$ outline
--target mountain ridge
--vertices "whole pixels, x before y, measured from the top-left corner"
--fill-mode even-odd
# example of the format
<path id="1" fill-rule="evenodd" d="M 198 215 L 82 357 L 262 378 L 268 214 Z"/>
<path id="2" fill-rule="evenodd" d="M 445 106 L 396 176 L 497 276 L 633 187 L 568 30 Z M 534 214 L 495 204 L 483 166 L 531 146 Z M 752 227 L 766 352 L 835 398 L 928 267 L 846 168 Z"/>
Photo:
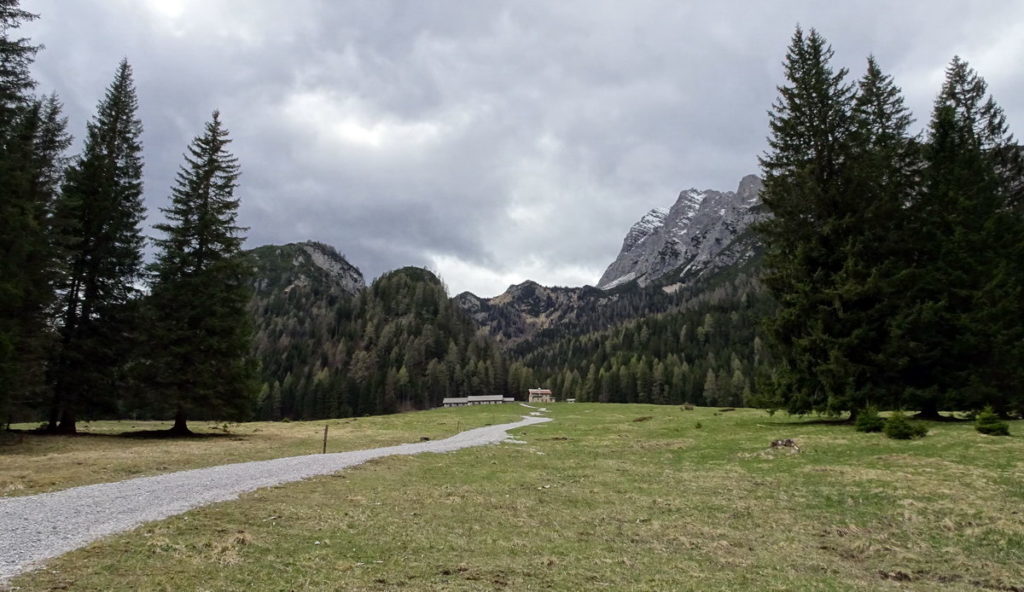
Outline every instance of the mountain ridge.
<path id="1" fill-rule="evenodd" d="M 652 209 L 632 226 L 624 239 L 619 255 L 608 267 L 597 284 L 598 288 L 607 290 L 635 280 L 642 287 L 679 270 L 676 279 L 681 281 L 697 279 L 704 272 L 726 266 L 713 261 L 723 251 L 754 222 L 763 216 L 759 194 L 762 186 L 760 179 L 754 175 L 746 175 L 739 183 L 736 191 L 723 192 L 710 189 L 699 190 L 694 188 L 681 191 L 675 203 L 661 216 L 662 209 Z M 690 270 L 700 270 L 696 274 Z"/>

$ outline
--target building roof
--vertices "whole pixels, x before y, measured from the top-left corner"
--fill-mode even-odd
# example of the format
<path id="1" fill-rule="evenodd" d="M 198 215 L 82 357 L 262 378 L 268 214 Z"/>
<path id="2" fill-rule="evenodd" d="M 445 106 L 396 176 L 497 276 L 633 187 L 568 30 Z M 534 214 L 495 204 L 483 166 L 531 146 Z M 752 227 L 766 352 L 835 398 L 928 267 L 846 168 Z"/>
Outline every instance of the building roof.
<path id="1" fill-rule="evenodd" d="M 467 397 L 447 397 L 443 399 L 443 404 L 454 403 L 464 403 L 468 402 L 469 398 Z"/>
<path id="2" fill-rule="evenodd" d="M 551 394 L 551 390 L 549 389 L 529 389 L 529 393 L 532 394 Z"/>
<path id="3" fill-rule="evenodd" d="M 482 396 L 469 396 L 468 399 L 469 402 L 490 401 L 502 401 L 504 396 L 498 395 L 484 395 Z"/>

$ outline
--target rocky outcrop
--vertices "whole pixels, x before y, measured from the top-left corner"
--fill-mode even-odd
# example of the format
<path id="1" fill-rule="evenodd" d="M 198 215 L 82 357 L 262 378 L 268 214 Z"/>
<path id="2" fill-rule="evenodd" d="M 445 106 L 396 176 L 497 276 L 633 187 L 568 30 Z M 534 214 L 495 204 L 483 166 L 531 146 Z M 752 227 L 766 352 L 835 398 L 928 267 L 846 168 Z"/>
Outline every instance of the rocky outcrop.
<path id="1" fill-rule="evenodd" d="M 309 242 L 262 246 L 248 252 L 254 263 L 254 287 L 256 294 L 279 292 L 286 293 L 298 288 L 311 289 L 317 292 L 332 293 L 354 296 L 366 288 L 365 281 L 359 269 L 351 264 L 331 246 L 311 241 Z"/>
<path id="2" fill-rule="evenodd" d="M 616 259 L 607 269 L 598 283 L 599 288 L 609 290 L 634 281 L 642 287 L 660 279 L 666 283 L 679 282 L 688 283 L 716 270 L 736 264 L 753 255 L 754 244 L 732 245 L 741 236 L 749 244 L 748 225 L 763 216 L 759 195 L 762 185 L 758 177 L 751 175 L 741 180 L 736 191 L 724 192 L 709 190 L 688 189 L 681 192 L 675 204 L 668 210 L 652 210 L 631 228 Z"/>
<path id="3" fill-rule="evenodd" d="M 530 339 L 546 329 L 569 326 L 590 318 L 595 310 L 616 301 L 619 297 L 588 286 L 578 288 L 546 287 L 532 281 L 510 286 L 504 293 L 489 299 L 484 299 L 468 292 L 461 293 L 454 298 L 457 305 L 472 318 L 482 333 L 491 336 L 505 347 Z"/>

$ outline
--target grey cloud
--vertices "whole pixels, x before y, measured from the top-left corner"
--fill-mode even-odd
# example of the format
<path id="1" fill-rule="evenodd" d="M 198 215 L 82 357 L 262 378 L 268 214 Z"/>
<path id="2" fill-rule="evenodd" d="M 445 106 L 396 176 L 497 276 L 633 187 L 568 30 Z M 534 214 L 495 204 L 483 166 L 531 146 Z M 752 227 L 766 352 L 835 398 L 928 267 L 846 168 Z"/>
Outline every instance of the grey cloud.
<path id="1" fill-rule="evenodd" d="M 795 24 L 817 28 L 834 44 L 837 62 L 858 76 L 871 52 L 902 86 L 922 126 L 945 65 L 954 53 L 963 54 L 986 78 L 1013 125 L 1024 116 L 1024 77 L 1017 69 L 1024 46 L 1024 8 L 1017 3 L 856 2 L 828 5 L 810 1 L 686 3 L 671 1 L 398 2 L 305 0 L 260 2 L 176 0 L 130 2 L 23 0 L 24 7 L 43 16 L 26 31 L 46 47 L 35 67 L 43 91 L 56 90 L 66 102 L 75 134 L 80 135 L 119 58 L 126 55 L 135 69 L 145 127 L 147 201 L 155 221 L 184 148 L 214 107 L 220 108 L 243 166 L 241 222 L 251 227 L 248 245 L 314 239 L 334 244 L 370 277 L 403 264 L 437 267 L 455 292 L 470 288 L 490 295 L 528 277 L 561 284 L 594 282 L 614 256 L 628 227 L 650 207 L 670 205 L 679 189 L 692 186 L 732 190 L 743 175 L 756 171 L 786 47 Z"/>

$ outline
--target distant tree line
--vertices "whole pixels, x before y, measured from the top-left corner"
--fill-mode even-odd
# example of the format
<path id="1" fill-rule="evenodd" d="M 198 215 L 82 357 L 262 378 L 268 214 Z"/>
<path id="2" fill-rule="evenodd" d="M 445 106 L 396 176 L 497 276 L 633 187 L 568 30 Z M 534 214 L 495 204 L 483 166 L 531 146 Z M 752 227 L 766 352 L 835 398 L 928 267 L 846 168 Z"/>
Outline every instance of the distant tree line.
<path id="1" fill-rule="evenodd" d="M 239 167 L 225 146 L 230 142 L 217 113 L 188 149 L 165 213 L 167 222 L 155 226 L 165 237 L 156 241 L 156 263 L 144 265 L 142 131 L 131 67 L 123 60 L 87 128 L 81 152 L 72 159 L 64 155 L 72 142 L 57 96 L 36 97 L 29 69 L 39 48 L 14 35 L 21 24 L 37 17 L 20 9 L 17 0 L 0 0 L 0 241 L 0 420 L 44 416 L 48 432 L 73 433 L 80 418 L 122 414 L 128 409 L 145 409 L 148 414 L 176 418 L 175 431 L 185 432 L 187 418 L 205 414 L 234 415 L 248 410 L 255 385 L 249 353 L 247 268 L 238 257 L 242 229 L 234 225 L 239 201 L 233 196 Z"/>
<path id="2" fill-rule="evenodd" d="M 667 312 L 639 317 L 606 330 L 580 335 L 569 334 L 529 351 L 522 359 L 561 398 L 574 398 L 579 401 L 668 404 L 690 403 L 699 405 L 734 406 L 755 404 L 758 384 L 769 373 L 772 363 L 761 330 L 761 322 L 774 306 L 754 274 L 743 272 L 705 285 L 676 308 Z"/>
<path id="3" fill-rule="evenodd" d="M 935 417 L 939 410 L 971 410 L 990 405 L 1001 413 L 1024 412 L 1024 183 L 1021 150 L 1008 131 L 1003 112 L 988 94 L 985 81 L 960 58 L 952 59 L 923 137 L 909 134 L 912 119 L 898 87 L 872 57 L 861 80 L 851 83 L 846 69 L 832 67 L 833 52 L 819 32 L 796 29 L 784 63 L 786 79 L 771 112 L 769 149 L 761 159 L 765 181 L 764 200 L 775 216 L 759 226 L 767 244 L 765 283 L 779 306 L 769 319 L 769 334 L 777 363 L 765 405 L 795 412 L 856 413 L 870 406 L 919 410 L 923 416 Z"/>
<path id="4" fill-rule="evenodd" d="M 307 277 L 301 283 L 284 289 L 283 283 L 293 281 L 280 267 L 290 267 L 294 254 L 280 247 L 264 247 L 254 251 L 262 289 L 258 289 L 252 302 L 256 327 L 254 351 L 262 366 L 256 417 L 269 420 L 356 416 L 439 407 L 444 397 L 523 393 L 533 385 L 533 375 L 521 364 L 509 364 L 493 339 L 478 334 L 477 327 L 448 296 L 442 281 L 426 270 L 408 267 L 384 274 L 365 290 L 353 295 L 336 290 L 330 282 Z"/>

